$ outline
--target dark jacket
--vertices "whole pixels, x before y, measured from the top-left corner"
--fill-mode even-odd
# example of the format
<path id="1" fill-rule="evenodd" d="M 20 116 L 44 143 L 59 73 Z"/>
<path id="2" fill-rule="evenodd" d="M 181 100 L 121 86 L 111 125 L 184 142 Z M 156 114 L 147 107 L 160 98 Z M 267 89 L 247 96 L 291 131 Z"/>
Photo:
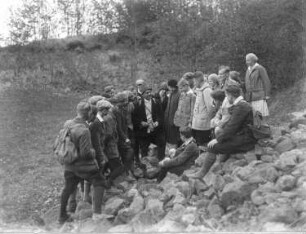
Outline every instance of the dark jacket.
<path id="1" fill-rule="evenodd" d="M 245 88 L 246 92 L 245 97 L 246 101 L 250 102 L 251 101 L 263 100 L 266 96 L 270 96 L 271 84 L 266 69 L 262 66 L 258 64 L 258 65 L 253 68 L 251 72 L 249 71 L 251 70 L 247 69 L 245 79 Z"/>
<path id="2" fill-rule="evenodd" d="M 72 164 L 65 165 L 65 170 L 74 172 L 81 177 L 86 177 L 86 174 L 91 173 L 98 170 L 97 162 L 95 156 L 95 151 L 92 146 L 91 137 L 89 127 L 87 123 L 79 117 L 65 122 L 64 127 L 70 126 L 71 130 L 71 140 L 75 145 L 77 149 L 79 154 L 79 158 Z"/>
<path id="3" fill-rule="evenodd" d="M 182 144 L 179 148 L 177 148 L 175 155 L 171 160 L 167 161 L 164 162 L 163 167 L 167 168 L 171 167 L 184 165 L 187 168 L 193 165 L 196 159 L 199 155 L 199 150 L 194 140 L 192 140 L 189 144 L 185 145 L 186 144 Z"/>
<path id="4" fill-rule="evenodd" d="M 147 127 L 142 127 L 141 124 L 142 121 L 147 122 L 147 120 L 145 108 L 145 102 L 143 98 L 136 103 L 132 118 L 135 134 L 137 136 L 145 136 L 148 134 L 147 131 Z M 152 104 L 151 115 L 152 113 L 152 118 L 153 122 L 158 122 L 158 125 L 151 134 L 159 133 L 162 131 L 163 127 L 163 123 L 161 106 L 159 102 L 156 99 L 152 98 L 151 100 Z"/>
<path id="5" fill-rule="evenodd" d="M 237 104 L 232 106 L 229 108 L 230 118 L 223 128 L 222 132 L 217 138 L 218 143 L 222 144 L 223 142 L 230 141 L 234 140 L 235 136 L 239 136 L 240 140 L 243 135 L 246 140 L 250 139 L 248 138 L 253 138 L 252 133 L 248 126 L 246 125 L 251 124 L 253 124 L 253 115 L 252 108 L 249 103 L 243 100 L 242 100 L 237 103 Z"/>
<path id="6" fill-rule="evenodd" d="M 166 125 L 173 126 L 174 126 L 174 116 L 178 108 L 178 105 L 180 96 L 180 92 L 178 90 L 170 94 L 165 112 L 164 120 Z"/>
<path id="7" fill-rule="evenodd" d="M 96 153 L 96 158 L 100 166 L 101 163 L 106 161 L 107 159 L 104 152 L 104 148 L 105 132 L 105 127 L 103 122 L 100 122 L 100 121 L 97 117 L 90 125 L 89 127 L 91 135 L 91 139 L 93 147 Z"/>
<path id="8" fill-rule="evenodd" d="M 115 120 L 116 120 L 116 127 L 118 135 L 118 139 L 119 143 L 125 142 L 128 137 L 128 131 L 127 118 L 128 112 L 124 113 L 124 111 L 119 109 L 118 107 L 113 107 L 111 111 L 113 115 Z"/>
<path id="9" fill-rule="evenodd" d="M 104 148 L 104 152 L 108 159 L 110 159 L 119 158 L 118 143 L 117 122 L 116 124 L 115 118 L 112 113 L 107 114 L 109 115 L 104 116 L 105 126 L 105 133 Z"/>

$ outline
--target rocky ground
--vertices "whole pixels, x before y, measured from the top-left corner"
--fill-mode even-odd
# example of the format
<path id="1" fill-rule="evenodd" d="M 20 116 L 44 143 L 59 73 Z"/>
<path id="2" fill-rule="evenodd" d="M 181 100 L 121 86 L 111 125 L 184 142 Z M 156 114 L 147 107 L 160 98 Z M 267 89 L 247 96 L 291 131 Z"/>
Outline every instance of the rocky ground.
<path id="1" fill-rule="evenodd" d="M 306 119 L 303 112 L 297 112 L 290 125 L 275 130 L 273 139 L 260 141 L 254 150 L 244 154 L 232 155 L 230 159 L 224 163 L 216 162 L 204 181 L 189 179 L 188 175 L 198 170 L 202 163 L 206 153 L 201 154 L 194 167 L 187 171 L 180 178 L 170 173 L 159 185 L 153 180 L 143 179 L 133 182 L 126 182 L 123 177 L 117 179 L 117 186 L 105 192 L 103 210 L 106 218 L 95 222 L 91 220 L 92 213 L 90 204 L 80 201 L 74 215 L 75 221 L 71 223 L 67 223 L 60 227 L 56 225 L 58 214 L 58 201 L 62 180 L 59 166 L 48 157 L 39 155 L 40 150 L 47 145 L 36 146 L 36 152 L 31 135 L 22 135 L 28 146 L 27 154 L 20 158 L 16 155 L 16 148 L 11 144 L 9 149 L 2 145 L 2 163 L 7 167 L 1 167 L 1 182 L 5 191 L 0 204 L 4 204 L 1 215 L 0 231 L 21 232 L 27 230 L 35 232 L 139 232 L 190 232 L 241 231 L 246 232 L 269 231 L 306 231 Z M 20 139 L 17 133 L 25 131 L 20 123 L 25 121 L 24 116 L 26 111 L 28 118 L 34 118 L 29 114 L 36 110 L 42 119 L 35 118 L 35 128 L 49 127 L 42 133 L 32 133 L 37 136 L 36 143 L 49 142 L 52 138 L 46 130 L 56 133 L 57 129 L 50 129 L 51 125 L 46 124 L 52 119 L 57 125 L 68 116 L 59 108 L 74 104 L 76 98 L 68 100 L 63 97 L 48 108 L 43 108 L 43 102 L 52 102 L 52 97 L 37 100 L 28 94 L 27 98 L 34 102 L 34 107 L 26 108 L 25 99 L 11 102 L 13 106 L 4 106 L 2 101 L 1 118 L 2 130 L 2 139 L 9 143 L 7 139 Z M 16 209 L 20 212 L 25 212 L 30 218 L 24 226 L 13 224 L 7 224 L 8 217 L 16 216 Z M 11 122 L 7 120 L 14 120 L 19 129 L 13 130 L 5 126 L 2 121 Z M 55 118 L 55 110 L 62 112 L 59 118 Z M 9 110 L 11 118 L 6 114 L 5 110 Z M 21 149 L 26 145 L 19 141 Z M 19 203 L 13 203 L 18 196 Z M 32 185 L 28 177 L 35 181 Z M 36 185 L 37 181 L 45 185 Z M 46 193 L 37 195 L 38 191 Z M 35 163 L 36 169 L 32 168 Z"/>

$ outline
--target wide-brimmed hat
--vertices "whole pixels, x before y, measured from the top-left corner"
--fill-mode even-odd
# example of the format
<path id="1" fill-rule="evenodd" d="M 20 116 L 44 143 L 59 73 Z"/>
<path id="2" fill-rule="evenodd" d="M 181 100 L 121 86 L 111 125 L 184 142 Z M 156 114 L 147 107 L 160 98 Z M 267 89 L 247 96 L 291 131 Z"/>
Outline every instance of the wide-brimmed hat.
<path id="1" fill-rule="evenodd" d="M 108 100 L 113 104 L 123 103 L 128 102 L 128 94 L 123 92 L 121 92 L 117 94 L 113 97 Z"/>
<path id="2" fill-rule="evenodd" d="M 97 95 L 90 97 L 88 100 L 88 102 L 92 105 L 96 105 L 98 101 L 105 99 L 103 96 L 99 95 Z"/>

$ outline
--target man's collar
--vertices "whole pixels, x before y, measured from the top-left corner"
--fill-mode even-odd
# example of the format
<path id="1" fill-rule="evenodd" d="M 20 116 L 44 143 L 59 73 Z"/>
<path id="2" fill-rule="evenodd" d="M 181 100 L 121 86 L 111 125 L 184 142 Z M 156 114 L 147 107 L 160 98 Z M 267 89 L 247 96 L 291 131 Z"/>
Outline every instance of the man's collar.
<path id="1" fill-rule="evenodd" d="M 96 116 L 97 118 L 101 123 L 105 121 L 104 120 L 102 116 L 101 116 L 99 112 Z"/>
<path id="2" fill-rule="evenodd" d="M 243 101 L 243 97 L 241 96 L 240 96 L 237 98 L 236 99 L 233 104 L 233 105 L 237 105 L 242 99 Z"/>
<path id="3" fill-rule="evenodd" d="M 252 70 L 258 66 L 260 64 L 256 63 L 252 66 L 250 66 L 248 67 L 249 71 L 254 71 Z"/>
<path id="4" fill-rule="evenodd" d="M 185 146 L 191 143 L 194 139 L 195 138 L 191 137 L 187 139 L 183 144 Z"/>

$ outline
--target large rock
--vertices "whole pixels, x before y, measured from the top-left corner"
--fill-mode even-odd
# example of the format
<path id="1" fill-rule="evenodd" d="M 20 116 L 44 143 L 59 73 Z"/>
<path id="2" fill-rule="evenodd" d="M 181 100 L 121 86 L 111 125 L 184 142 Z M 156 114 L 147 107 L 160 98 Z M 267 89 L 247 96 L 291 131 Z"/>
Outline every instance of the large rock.
<path id="1" fill-rule="evenodd" d="M 285 175 L 281 177 L 277 180 L 276 186 L 282 190 L 287 191 L 288 191 L 294 188 L 296 183 L 296 178 L 290 175 Z"/>
<path id="2" fill-rule="evenodd" d="M 249 163 L 244 159 L 242 159 L 238 160 L 234 158 L 232 158 L 230 157 L 223 165 L 223 171 L 228 174 L 230 174 L 238 167 L 243 167 L 247 165 Z"/>
<path id="3" fill-rule="evenodd" d="M 305 143 L 306 139 L 306 130 L 305 125 L 298 125 L 299 128 L 298 129 L 294 131 L 290 134 L 294 142 L 299 145 L 302 143 Z"/>
<path id="4" fill-rule="evenodd" d="M 120 209 L 124 206 L 125 202 L 123 199 L 116 197 L 115 198 L 109 199 L 105 205 L 105 211 L 103 211 L 107 214 L 114 215 L 116 215 Z"/>
<path id="5" fill-rule="evenodd" d="M 280 153 L 281 153 L 292 150 L 293 149 L 297 146 L 296 145 L 290 137 L 286 136 L 281 136 L 283 137 L 280 137 L 278 142 L 277 143 L 275 147 L 275 150 L 279 152 Z"/>
<path id="6" fill-rule="evenodd" d="M 185 227 L 184 225 L 178 222 L 174 221 L 166 220 L 164 220 L 156 224 L 151 227 L 145 228 L 139 231 L 142 231 L 140 232 L 158 233 L 174 233 L 181 232 L 181 233 L 184 231 Z"/>
<path id="7" fill-rule="evenodd" d="M 188 182 L 184 181 L 182 181 L 175 183 L 176 188 L 186 197 L 186 198 L 191 196 L 193 192 L 191 186 L 190 188 L 190 184 Z"/>
<path id="8" fill-rule="evenodd" d="M 209 204 L 207 208 L 207 209 L 209 213 L 210 217 L 217 219 L 220 219 L 224 213 L 224 209 L 220 206 L 220 204 L 219 200 L 215 197 Z"/>
<path id="9" fill-rule="evenodd" d="M 163 203 L 157 199 L 149 199 L 147 202 L 146 208 L 135 216 L 132 220 L 133 225 L 139 226 L 144 225 L 150 225 L 155 224 L 161 220 L 165 215 L 165 212 L 163 208 Z"/>
<path id="10" fill-rule="evenodd" d="M 132 226 L 127 224 L 128 225 L 118 225 L 107 230 L 109 231 L 106 232 L 113 233 L 132 233 L 134 230 Z"/>
<path id="11" fill-rule="evenodd" d="M 281 204 L 283 205 L 277 204 L 271 204 L 267 206 L 260 212 L 259 219 L 262 223 L 272 222 L 276 222 L 290 224 L 297 220 L 298 216 L 298 214 L 294 209 L 293 207 L 288 204 Z"/>
<path id="12" fill-rule="evenodd" d="M 230 206 L 236 206 L 240 204 L 244 203 L 245 200 L 249 200 L 252 192 L 254 190 L 258 187 L 254 184 L 251 184 L 238 180 L 235 181 L 226 185 L 223 190 L 221 194 L 221 199 L 220 197 L 222 207 L 226 209 Z"/>
<path id="13" fill-rule="evenodd" d="M 170 210 L 164 218 L 164 220 L 168 220 L 177 221 L 181 218 L 184 213 L 185 213 L 186 209 L 184 205 L 177 203 L 175 205 L 174 203 L 173 209 Z"/>
<path id="14" fill-rule="evenodd" d="M 131 204 L 128 208 L 126 208 L 119 210 L 118 214 L 116 217 L 115 223 L 127 223 L 131 221 L 134 217 L 137 214 L 143 210 L 144 208 L 145 203 L 143 198 L 139 195 L 136 195 L 133 200 Z"/>
<path id="15" fill-rule="evenodd" d="M 299 149 L 295 149 L 290 151 L 282 153 L 279 158 L 280 159 L 275 162 L 276 167 L 284 171 L 290 170 L 291 169 L 296 166 L 299 162 L 299 158 L 303 158 L 304 152 Z"/>

